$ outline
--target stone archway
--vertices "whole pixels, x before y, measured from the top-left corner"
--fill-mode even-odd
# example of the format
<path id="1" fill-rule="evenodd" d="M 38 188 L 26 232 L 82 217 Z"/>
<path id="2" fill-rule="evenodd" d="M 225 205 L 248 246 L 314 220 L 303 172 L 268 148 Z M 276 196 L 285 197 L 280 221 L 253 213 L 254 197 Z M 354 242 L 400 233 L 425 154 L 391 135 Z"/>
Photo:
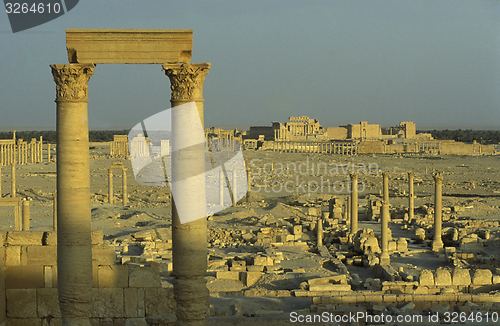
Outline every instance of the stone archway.
<path id="1" fill-rule="evenodd" d="M 78 29 L 66 31 L 69 64 L 51 65 L 56 88 L 57 169 L 57 229 L 58 291 L 63 325 L 90 326 L 92 278 L 89 145 L 88 140 L 88 81 L 94 73 L 96 64 L 113 63 L 161 64 L 171 83 L 172 94 L 171 101 L 172 107 L 195 101 L 203 123 L 203 98 L 202 93 L 204 80 L 211 64 L 190 64 L 192 45 L 192 30 L 94 30 Z M 174 203 L 172 207 L 172 223 L 174 274 L 174 291 L 177 304 L 177 325 L 204 325 L 208 309 L 209 294 L 204 277 L 207 266 L 206 218 L 181 225 Z M 200 182 L 200 192 L 206 191 Z M 197 205 L 206 205 L 199 201 Z"/>

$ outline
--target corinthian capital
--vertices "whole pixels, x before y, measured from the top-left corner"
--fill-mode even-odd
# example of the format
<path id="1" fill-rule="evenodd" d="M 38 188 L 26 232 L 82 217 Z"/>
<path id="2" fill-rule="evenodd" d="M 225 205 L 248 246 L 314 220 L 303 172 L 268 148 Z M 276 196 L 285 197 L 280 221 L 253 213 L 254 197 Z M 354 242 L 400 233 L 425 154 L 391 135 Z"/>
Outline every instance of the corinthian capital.
<path id="1" fill-rule="evenodd" d="M 443 181 L 443 177 L 442 173 L 436 173 L 433 177 L 435 182 L 438 183 L 442 183 Z"/>
<path id="2" fill-rule="evenodd" d="M 53 77 L 56 84 L 56 101 L 88 101 L 88 81 L 93 74 L 95 65 L 93 64 L 59 64 L 55 65 L 51 65 Z"/>
<path id="3" fill-rule="evenodd" d="M 204 63 L 200 64 L 164 64 L 163 69 L 170 80 L 172 93 L 171 98 L 173 100 L 181 100 L 194 101 L 203 99 L 203 87 L 206 75 L 210 68 L 210 63 Z"/>

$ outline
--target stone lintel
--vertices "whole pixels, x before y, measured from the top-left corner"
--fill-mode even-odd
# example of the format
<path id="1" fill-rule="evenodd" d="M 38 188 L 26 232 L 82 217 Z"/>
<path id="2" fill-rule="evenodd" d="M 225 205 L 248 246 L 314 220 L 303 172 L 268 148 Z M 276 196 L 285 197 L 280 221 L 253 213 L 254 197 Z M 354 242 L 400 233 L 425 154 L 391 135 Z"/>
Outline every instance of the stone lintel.
<path id="1" fill-rule="evenodd" d="M 153 64 L 176 63 L 189 63 L 192 55 L 193 30 L 155 30 L 133 29 L 66 29 L 66 43 L 68 54 L 69 63 L 83 63 L 104 64 L 108 63 L 125 64 Z"/>

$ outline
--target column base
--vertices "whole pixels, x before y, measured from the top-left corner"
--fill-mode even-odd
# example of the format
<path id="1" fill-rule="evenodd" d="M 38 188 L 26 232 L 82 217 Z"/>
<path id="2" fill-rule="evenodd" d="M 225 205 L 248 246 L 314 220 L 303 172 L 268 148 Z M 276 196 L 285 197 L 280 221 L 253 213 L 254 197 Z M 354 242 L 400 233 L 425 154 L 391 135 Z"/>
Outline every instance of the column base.
<path id="1" fill-rule="evenodd" d="M 382 253 L 379 259 L 380 259 L 380 260 L 379 264 L 385 266 L 390 265 L 390 257 L 388 253 Z"/>
<path id="2" fill-rule="evenodd" d="M 432 243 L 432 251 L 436 253 L 444 253 L 444 245 L 442 241 L 437 241 Z"/>

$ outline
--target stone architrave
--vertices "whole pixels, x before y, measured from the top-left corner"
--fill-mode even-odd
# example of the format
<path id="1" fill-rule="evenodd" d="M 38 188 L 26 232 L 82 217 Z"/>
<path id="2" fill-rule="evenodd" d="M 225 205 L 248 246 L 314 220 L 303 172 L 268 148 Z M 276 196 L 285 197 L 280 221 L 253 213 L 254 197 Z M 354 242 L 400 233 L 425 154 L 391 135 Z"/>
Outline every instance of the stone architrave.
<path id="1" fill-rule="evenodd" d="M 442 191 L 443 177 L 441 173 L 434 174 L 435 188 L 434 223 L 434 237 L 432 245 L 432 250 L 435 252 L 443 252 L 443 244 L 441 235 L 442 231 Z"/>
<path id="2" fill-rule="evenodd" d="M 172 211 L 173 264 L 174 274 L 174 294 L 177 306 L 176 312 L 178 325 L 204 325 L 209 309 L 209 292 L 206 286 L 205 275 L 207 267 L 207 219 L 203 218 L 182 224 L 177 213 L 175 202 L 176 198 L 173 198 Z M 171 106 L 174 107 L 195 101 L 202 124 L 204 120 L 203 89 L 205 77 L 210 68 L 210 63 L 202 64 L 163 64 L 163 69 L 170 80 L 172 93 L 171 98 Z M 173 144 L 172 157 L 177 150 L 183 154 L 172 160 L 172 175 L 181 176 L 186 174 L 196 176 L 189 178 L 194 182 L 178 186 L 178 193 L 184 198 L 184 192 L 190 198 L 197 198 L 189 205 L 193 212 L 200 212 L 206 210 L 204 149 L 194 146 L 183 149 L 176 149 Z M 178 125 L 179 114 L 172 110 L 172 135 L 178 137 L 173 143 L 184 143 L 184 137 L 190 137 L 190 131 L 183 126 Z"/>
<path id="3" fill-rule="evenodd" d="M 92 282 L 91 218 L 90 201 L 90 179 L 88 117 L 88 82 L 94 71 L 94 64 L 60 64 L 51 66 L 53 76 L 56 86 L 57 167 L 57 212 L 57 260 L 59 305 L 64 326 L 90 326 Z"/>
<path id="4" fill-rule="evenodd" d="M 66 32 L 66 46 L 68 53 L 68 58 L 70 63 L 89 63 L 93 64 L 110 63 L 115 64 L 119 63 L 148 64 L 182 63 L 190 63 L 192 52 L 193 34 L 193 30 L 149 30 L 127 29 L 68 29 Z"/>

